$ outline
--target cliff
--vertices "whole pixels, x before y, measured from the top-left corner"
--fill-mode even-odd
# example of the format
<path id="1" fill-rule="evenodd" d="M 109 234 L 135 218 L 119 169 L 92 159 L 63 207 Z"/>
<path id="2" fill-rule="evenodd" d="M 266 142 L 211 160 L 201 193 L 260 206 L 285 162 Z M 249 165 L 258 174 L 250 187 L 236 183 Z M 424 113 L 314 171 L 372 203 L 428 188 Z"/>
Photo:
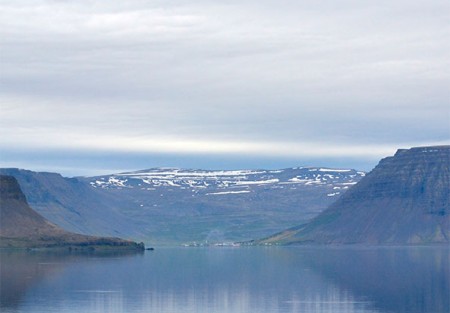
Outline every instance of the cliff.
<path id="1" fill-rule="evenodd" d="M 398 150 L 394 156 L 383 159 L 372 171 L 321 214 L 306 224 L 295 227 L 257 242 L 264 244 L 400 244 L 438 244 L 450 242 L 450 193 L 449 178 L 450 146 L 435 146 Z"/>

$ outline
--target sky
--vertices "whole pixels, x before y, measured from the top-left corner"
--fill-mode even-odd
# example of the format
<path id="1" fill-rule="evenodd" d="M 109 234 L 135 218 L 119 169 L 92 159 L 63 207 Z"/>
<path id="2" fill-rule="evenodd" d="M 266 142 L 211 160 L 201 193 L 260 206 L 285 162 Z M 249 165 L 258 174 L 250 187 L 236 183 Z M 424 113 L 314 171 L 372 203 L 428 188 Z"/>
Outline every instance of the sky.
<path id="1" fill-rule="evenodd" d="M 396 149 L 417 146 L 450 144 L 450 1 L 383 1 L 270 1 L 266 0 L 230 1 L 110 1 L 0 0 L 0 167 L 15 167 L 58 172 L 68 176 L 90 175 L 163 166 L 206 169 L 277 168 L 300 166 L 347 167 L 370 171 L 381 158 L 394 154 Z"/>

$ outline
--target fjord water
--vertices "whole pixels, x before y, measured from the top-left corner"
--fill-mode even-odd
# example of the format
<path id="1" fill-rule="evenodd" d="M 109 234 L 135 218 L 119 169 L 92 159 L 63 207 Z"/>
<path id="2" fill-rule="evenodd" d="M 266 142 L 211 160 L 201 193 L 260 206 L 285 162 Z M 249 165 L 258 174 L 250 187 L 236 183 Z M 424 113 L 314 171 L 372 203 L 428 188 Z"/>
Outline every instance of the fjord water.
<path id="1" fill-rule="evenodd" d="M 164 248 L 137 254 L 87 254 L 36 252 L 1 252 L 0 311 L 4 313 L 27 312 L 63 313 L 82 312 L 92 313 L 105 312 L 169 312 L 173 313 L 206 312 L 259 312 L 362 312 L 421 312 L 434 313 L 450 311 L 450 247 L 384 247 L 372 248 L 352 247 L 322 248 L 302 247 L 240 247 L 233 248 Z"/>

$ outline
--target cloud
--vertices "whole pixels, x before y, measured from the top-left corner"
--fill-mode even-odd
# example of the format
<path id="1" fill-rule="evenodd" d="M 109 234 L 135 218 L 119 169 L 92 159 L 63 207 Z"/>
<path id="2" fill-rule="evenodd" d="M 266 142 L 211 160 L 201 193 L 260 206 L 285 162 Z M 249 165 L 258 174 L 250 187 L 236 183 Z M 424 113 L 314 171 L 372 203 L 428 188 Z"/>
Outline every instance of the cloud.
<path id="1" fill-rule="evenodd" d="M 448 88 L 450 77 L 448 12 L 450 7 L 447 1 L 381 1 L 371 4 L 358 1 L 280 1 L 197 1 L 188 3 L 184 1 L 76 1 L 3 1 L 0 5 L 0 29 L 2 57 L 0 124 L 0 147 L 11 149 L 17 147 L 64 149 L 69 146 L 85 149 L 115 149 L 126 151 L 185 153 L 245 153 L 275 155 L 368 155 L 370 151 L 387 152 L 398 146 L 449 142 Z"/>

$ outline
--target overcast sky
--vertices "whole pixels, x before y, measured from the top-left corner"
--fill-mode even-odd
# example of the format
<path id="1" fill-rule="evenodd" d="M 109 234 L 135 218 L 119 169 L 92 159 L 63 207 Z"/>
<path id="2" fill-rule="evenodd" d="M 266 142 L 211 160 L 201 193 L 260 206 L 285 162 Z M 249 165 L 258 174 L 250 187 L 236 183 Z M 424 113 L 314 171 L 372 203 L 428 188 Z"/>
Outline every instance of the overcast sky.
<path id="1" fill-rule="evenodd" d="M 0 166 L 56 171 L 68 175 L 86 175 L 95 173 L 163 166 L 214 168 L 317 166 L 352 167 L 368 170 L 382 157 L 393 154 L 397 148 L 450 143 L 450 2 L 430 0 L 386 1 L 169 1 L 42 1 L 0 0 L 0 31 L 1 49 Z"/>

